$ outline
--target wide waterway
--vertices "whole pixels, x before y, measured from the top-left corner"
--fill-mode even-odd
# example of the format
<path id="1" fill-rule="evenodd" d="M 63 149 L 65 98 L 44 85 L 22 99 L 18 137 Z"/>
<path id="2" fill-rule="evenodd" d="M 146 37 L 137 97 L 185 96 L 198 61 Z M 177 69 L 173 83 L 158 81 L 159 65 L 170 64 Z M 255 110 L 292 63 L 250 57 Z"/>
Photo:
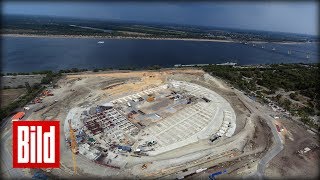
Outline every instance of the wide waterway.
<path id="1" fill-rule="evenodd" d="M 246 45 L 241 43 L 221 42 L 188 41 L 170 40 L 156 40 L 108 39 L 74 38 L 19 37 L 7 37 L 2 37 L 2 72 L 28 72 L 42 70 L 55 70 L 75 68 L 104 68 L 111 67 L 115 68 L 132 66 L 139 67 L 144 67 L 156 64 L 167 67 L 171 67 L 175 64 L 207 64 L 221 63 L 229 61 L 236 62 L 241 65 L 251 64 L 290 63 L 305 62 L 303 63 L 318 62 L 319 56 L 317 49 L 317 44 L 313 43 L 293 44 L 282 44 L 266 43 L 253 45 L 251 44 Z M 99 41 L 104 41 L 104 43 L 96 43 Z"/>

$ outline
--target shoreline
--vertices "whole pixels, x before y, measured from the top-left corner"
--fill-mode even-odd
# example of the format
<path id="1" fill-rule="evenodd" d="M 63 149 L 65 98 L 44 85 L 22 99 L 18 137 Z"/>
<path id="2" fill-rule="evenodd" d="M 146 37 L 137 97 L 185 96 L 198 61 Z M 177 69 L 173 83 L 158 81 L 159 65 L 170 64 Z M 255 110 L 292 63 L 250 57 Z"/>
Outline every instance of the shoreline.
<path id="1" fill-rule="evenodd" d="M 208 42 L 213 42 L 232 43 L 240 43 L 240 41 L 234 40 L 228 40 L 210 39 L 206 39 L 186 38 L 167 38 L 139 37 L 135 37 L 115 36 L 98 36 L 78 35 L 45 35 L 25 34 L 1 34 L 2 37 L 14 37 L 39 38 L 64 38 L 69 39 L 67 38 L 84 39 L 107 39 L 128 40 L 153 40 L 174 41 L 181 41 Z M 306 42 L 277 42 L 257 41 L 250 41 L 250 43 L 262 44 L 266 43 L 285 44 L 306 44 Z M 314 42 L 312 43 L 316 43 L 318 42 Z"/>
<path id="2" fill-rule="evenodd" d="M 72 72 L 63 72 L 63 74 L 75 74 L 90 73 L 97 74 L 106 72 L 109 73 L 130 72 L 149 71 L 154 72 L 152 71 L 172 70 L 180 70 L 197 69 L 202 67 L 200 66 L 194 66 L 198 64 L 181 64 L 184 66 L 178 66 L 178 67 L 174 65 L 165 67 L 166 66 L 164 66 L 159 69 L 149 69 L 145 68 L 129 69 L 119 69 L 115 68 L 107 70 L 106 68 L 100 68 L 98 72 L 93 71 L 93 68 L 88 68 L 88 69 L 84 71 Z M 40 75 L 45 75 L 43 74 L 38 73 L 36 74 L 32 74 L 32 71 L 27 71 L 21 72 L 15 71 L 17 72 L 11 71 L 5 71 L 1 73 L 7 74 L 5 73 L 30 73 L 28 74 L 5 75 L 1 76 L 4 77 L 11 77 L 28 76 L 30 77 Z M 256 68 L 260 66 L 267 66 L 271 64 L 238 64 L 237 63 L 236 68 L 241 68 L 241 67 L 245 69 L 248 68 Z M 283 63 L 286 64 L 304 64 L 309 65 L 318 64 L 320 63 L 312 63 L 314 62 L 309 63 L 298 62 L 294 63 Z M 48 69 L 44 71 L 60 72 L 58 71 L 60 70 L 71 70 L 72 68 L 68 69 L 63 69 L 53 70 L 55 69 L 50 70 Z M 218 63 L 214 64 L 204 64 L 204 66 L 211 65 L 221 65 L 221 63 Z M 80 70 L 82 69 L 80 68 L 76 68 Z M 276 64 L 278 63 L 273 63 Z"/>

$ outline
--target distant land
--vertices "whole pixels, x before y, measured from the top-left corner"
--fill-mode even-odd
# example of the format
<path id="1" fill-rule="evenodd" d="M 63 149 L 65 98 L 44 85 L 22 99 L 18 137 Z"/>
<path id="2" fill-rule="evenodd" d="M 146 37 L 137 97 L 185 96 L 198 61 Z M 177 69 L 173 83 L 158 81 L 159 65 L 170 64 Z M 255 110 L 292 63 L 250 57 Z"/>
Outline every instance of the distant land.
<path id="1" fill-rule="evenodd" d="M 198 26 L 171 24 L 145 23 L 138 22 L 116 21 L 107 21 L 92 19 L 82 19 L 42 16 L 29 16 L 7 15 L 4 16 L 1 30 L 1 34 L 7 36 L 12 36 L 25 37 L 29 36 L 34 37 L 49 37 L 86 38 L 112 38 L 141 39 L 164 40 L 214 41 L 217 42 L 255 42 L 296 43 L 319 42 L 319 37 L 312 35 L 295 34 L 291 33 L 275 32 L 248 30 L 212 27 Z"/>

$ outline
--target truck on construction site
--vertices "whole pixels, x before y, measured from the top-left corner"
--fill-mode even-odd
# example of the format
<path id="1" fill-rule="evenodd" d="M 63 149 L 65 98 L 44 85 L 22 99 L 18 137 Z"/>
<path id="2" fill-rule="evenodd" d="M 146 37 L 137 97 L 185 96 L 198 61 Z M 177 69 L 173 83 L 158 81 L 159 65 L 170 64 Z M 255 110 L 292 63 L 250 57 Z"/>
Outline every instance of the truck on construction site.
<path id="1" fill-rule="evenodd" d="M 132 150 L 130 146 L 120 146 L 119 144 L 118 149 L 121 149 L 123 151 L 131 152 Z"/>
<path id="2" fill-rule="evenodd" d="M 211 136 L 210 141 L 212 142 L 216 140 L 221 137 L 222 136 L 220 136 L 216 134 L 215 134 Z"/>
<path id="3" fill-rule="evenodd" d="M 153 140 L 154 141 L 150 141 L 147 143 L 149 147 L 150 146 L 157 144 L 157 142 Z"/>
<path id="4" fill-rule="evenodd" d="M 26 107 L 23 108 L 25 112 L 26 111 L 30 110 L 30 108 L 26 106 Z"/>
<path id="5" fill-rule="evenodd" d="M 201 98 L 206 102 L 210 102 L 210 100 L 205 97 Z"/>
<path id="6" fill-rule="evenodd" d="M 38 97 L 37 97 L 30 103 L 34 104 L 38 103 L 42 103 L 42 100 Z"/>
<path id="7" fill-rule="evenodd" d="M 208 169 L 206 168 L 202 168 L 198 169 L 194 172 L 198 173 L 202 172 Z"/>
<path id="8" fill-rule="evenodd" d="M 222 170 L 224 171 L 219 171 L 210 175 L 209 178 L 211 180 L 215 180 L 216 178 L 214 177 L 222 174 L 223 174 L 227 172 L 226 170 Z"/>
<path id="9" fill-rule="evenodd" d="M 44 90 L 41 94 L 44 96 L 53 96 L 54 94 L 49 90 Z"/>

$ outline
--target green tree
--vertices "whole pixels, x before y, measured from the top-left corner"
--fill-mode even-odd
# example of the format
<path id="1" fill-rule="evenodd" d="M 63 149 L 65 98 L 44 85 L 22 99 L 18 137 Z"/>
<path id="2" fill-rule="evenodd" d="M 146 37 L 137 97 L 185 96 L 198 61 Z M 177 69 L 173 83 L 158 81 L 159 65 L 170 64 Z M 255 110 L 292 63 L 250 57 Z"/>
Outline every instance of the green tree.
<path id="1" fill-rule="evenodd" d="M 27 82 L 25 82 L 25 86 L 29 94 L 30 93 L 32 92 L 32 89 L 29 83 Z"/>

